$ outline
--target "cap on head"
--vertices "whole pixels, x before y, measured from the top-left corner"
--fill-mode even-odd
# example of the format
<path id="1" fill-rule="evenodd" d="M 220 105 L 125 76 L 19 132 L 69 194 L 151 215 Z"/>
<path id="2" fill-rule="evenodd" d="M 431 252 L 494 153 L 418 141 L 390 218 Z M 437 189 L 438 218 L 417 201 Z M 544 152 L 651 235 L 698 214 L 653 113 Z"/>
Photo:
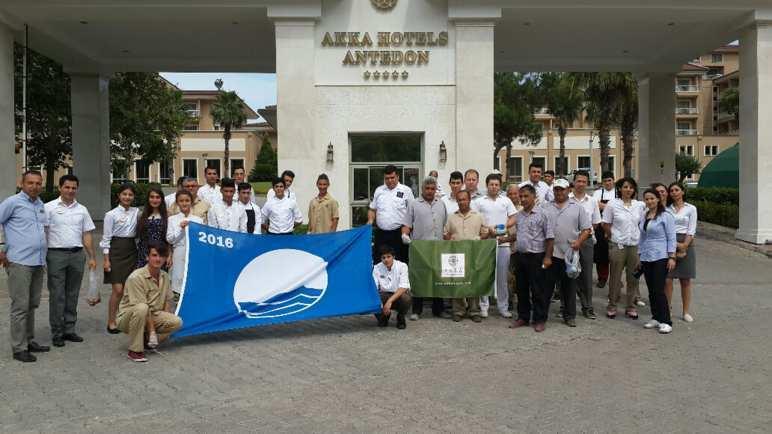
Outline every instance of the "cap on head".
<path id="1" fill-rule="evenodd" d="M 563 178 L 559 178 L 554 181 L 552 187 L 555 188 L 559 188 L 566 189 L 570 187 L 570 185 L 569 181 Z"/>

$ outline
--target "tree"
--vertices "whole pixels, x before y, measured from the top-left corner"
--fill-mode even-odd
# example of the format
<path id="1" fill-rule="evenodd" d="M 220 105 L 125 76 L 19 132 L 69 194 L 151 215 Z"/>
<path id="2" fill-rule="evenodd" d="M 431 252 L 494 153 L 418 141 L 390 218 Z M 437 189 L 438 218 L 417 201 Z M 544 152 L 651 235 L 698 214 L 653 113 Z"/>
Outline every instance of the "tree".
<path id="1" fill-rule="evenodd" d="M 574 121 L 580 117 L 583 111 L 584 99 L 582 90 L 578 85 L 576 76 L 568 73 L 544 73 L 541 78 L 541 88 L 544 93 L 546 107 L 549 112 L 556 120 L 559 138 L 559 159 L 556 171 L 558 176 L 567 176 L 565 164 L 565 138 L 567 134 L 567 129 L 571 127 Z"/>
<path id="2" fill-rule="evenodd" d="M 720 98 L 719 105 L 723 111 L 733 116 L 735 120 L 739 125 L 739 99 L 740 97 L 738 88 L 729 88 L 722 94 Z"/>
<path id="3" fill-rule="evenodd" d="M 542 99 L 539 92 L 538 77 L 532 74 L 512 73 L 495 73 L 494 78 L 494 166 L 496 166 L 499 151 L 506 146 L 506 160 L 508 165 L 511 157 L 511 145 L 513 140 L 517 139 L 524 144 L 536 144 L 542 139 L 542 126 L 535 120 L 534 113 L 541 108 Z"/>
<path id="4" fill-rule="evenodd" d="M 621 138 L 623 145 L 623 168 L 624 176 L 628 177 L 632 177 L 632 161 L 634 150 L 634 137 L 638 124 L 638 103 L 637 82 L 630 73 L 625 73 L 626 79 L 620 81 L 620 101 L 618 117 Z"/>
<path id="5" fill-rule="evenodd" d="M 110 127 L 111 151 L 113 175 L 117 178 L 125 178 L 128 174 L 128 169 L 136 156 L 150 162 L 173 160 L 176 154 L 176 145 L 179 137 L 188 118 L 183 105 L 182 92 L 170 86 L 156 73 L 118 73 L 110 81 Z"/>
<path id="6" fill-rule="evenodd" d="M 609 164 L 610 134 L 611 128 L 619 124 L 620 104 L 622 104 L 623 96 L 632 77 L 625 73 L 599 72 L 601 73 L 582 73 L 578 75 L 584 87 L 586 100 L 585 108 L 589 120 L 593 122 L 595 129 L 598 131 L 602 170 L 613 171 Z"/>
<path id="7" fill-rule="evenodd" d="M 260 151 L 256 159 L 255 164 L 249 175 L 249 181 L 253 182 L 260 181 L 272 181 L 273 178 L 277 176 L 278 170 L 276 154 L 268 137 L 263 135 Z"/>
<path id="8" fill-rule="evenodd" d="M 684 153 L 676 154 L 675 161 L 676 170 L 678 174 L 678 182 L 681 183 L 687 178 L 700 172 L 701 164 L 697 158 Z"/>
<path id="9" fill-rule="evenodd" d="M 212 110 L 212 115 L 215 123 L 218 123 L 223 130 L 224 148 L 224 168 L 223 173 L 230 177 L 229 164 L 229 141 L 231 138 L 231 133 L 232 129 L 239 129 L 246 121 L 246 115 L 244 111 L 244 104 L 237 94 L 233 91 L 220 92 L 220 93 L 213 105 Z"/>
<path id="10" fill-rule="evenodd" d="M 57 169 L 65 167 L 72 152 L 70 89 L 70 78 L 63 70 L 61 65 L 34 51 L 28 50 L 27 89 L 27 166 L 44 166 L 46 173 L 46 191 L 51 194 L 54 189 L 55 174 Z M 15 92 L 16 130 L 20 133 L 23 120 L 23 104 L 22 91 L 24 46 L 14 45 L 15 63 Z"/>

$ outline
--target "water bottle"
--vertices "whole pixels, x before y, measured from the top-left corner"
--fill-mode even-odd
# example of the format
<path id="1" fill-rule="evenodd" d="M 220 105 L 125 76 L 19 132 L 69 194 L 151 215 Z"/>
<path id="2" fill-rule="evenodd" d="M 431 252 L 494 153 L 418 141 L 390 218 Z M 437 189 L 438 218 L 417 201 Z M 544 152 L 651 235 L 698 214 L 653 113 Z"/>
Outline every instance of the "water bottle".
<path id="1" fill-rule="evenodd" d="M 96 269 L 94 269 L 89 271 L 89 285 L 87 293 L 86 299 L 89 305 L 93 306 L 99 303 L 100 299 L 99 289 L 100 285 L 99 278 L 99 274 Z"/>

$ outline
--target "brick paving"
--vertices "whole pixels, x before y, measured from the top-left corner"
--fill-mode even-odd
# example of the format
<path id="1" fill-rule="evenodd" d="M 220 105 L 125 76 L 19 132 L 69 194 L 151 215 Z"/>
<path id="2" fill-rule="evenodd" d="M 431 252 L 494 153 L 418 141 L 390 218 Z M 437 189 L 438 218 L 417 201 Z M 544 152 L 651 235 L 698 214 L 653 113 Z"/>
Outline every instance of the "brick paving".
<path id="1" fill-rule="evenodd" d="M 408 323 L 408 330 L 378 329 L 371 317 L 351 317 L 262 328 L 184 339 L 165 346 L 145 364 L 134 364 L 125 358 L 126 337 L 104 333 L 105 302 L 93 308 L 81 302 L 79 330 L 87 342 L 54 349 L 32 365 L 12 361 L 8 341 L 8 301 L 4 275 L 0 280 L 0 403 L 0 432 L 440 432 L 769 432 L 772 415 L 772 373 L 770 337 L 772 333 L 772 262 L 764 256 L 722 242 L 700 239 L 692 325 L 676 319 L 672 335 L 664 336 L 641 328 L 643 321 L 578 318 L 578 327 L 571 330 L 552 318 L 545 333 L 508 329 L 506 320 L 493 316 L 480 324 L 428 318 Z M 41 342 L 49 343 L 46 298 L 38 311 L 37 333 Z M 602 312 L 606 288 L 596 292 L 595 309 Z M 680 313 L 680 297 L 676 295 L 674 313 Z M 642 318 L 648 318 L 648 308 L 642 308 Z"/>

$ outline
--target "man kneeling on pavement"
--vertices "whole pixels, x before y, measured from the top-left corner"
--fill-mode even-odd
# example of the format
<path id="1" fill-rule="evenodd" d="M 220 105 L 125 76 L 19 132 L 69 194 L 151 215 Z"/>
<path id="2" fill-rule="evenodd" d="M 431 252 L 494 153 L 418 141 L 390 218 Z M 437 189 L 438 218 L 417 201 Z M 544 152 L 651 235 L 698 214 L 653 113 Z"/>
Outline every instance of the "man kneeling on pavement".
<path id="1" fill-rule="evenodd" d="M 387 327 L 393 309 L 397 311 L 397 329 L 406 329 L 405 316 L 412 305 L 411 296 L 407 293 L 410 288 L 408 273 L 408 267 L 405 263 L 395 259 L 393 250 L 389 245 L 383 244 L 380 249 L 381 261 L 373 269 L 373 278 L 378 289 L 382 304 L 382 312 L 375 314 L 379 327 Z"/>
<path id="2" fill-rule="evenodd" d="M 170 289 L 170 277 L 162 268 L 168 256 L 168 248 L 165 244 L 157 243 L 150 243 L 148 247 L 148 261 L 147 265 L 134 271 L 127 279 L 123 296 L 120 303 L 117 319 L 118 329 L 129 335 L 128 359 L 137 362 L 147 362 L 143 349 L 154 349 L 172 333 L 181 327 L 182 320 L 171 312 L 172 293 Z"/>

